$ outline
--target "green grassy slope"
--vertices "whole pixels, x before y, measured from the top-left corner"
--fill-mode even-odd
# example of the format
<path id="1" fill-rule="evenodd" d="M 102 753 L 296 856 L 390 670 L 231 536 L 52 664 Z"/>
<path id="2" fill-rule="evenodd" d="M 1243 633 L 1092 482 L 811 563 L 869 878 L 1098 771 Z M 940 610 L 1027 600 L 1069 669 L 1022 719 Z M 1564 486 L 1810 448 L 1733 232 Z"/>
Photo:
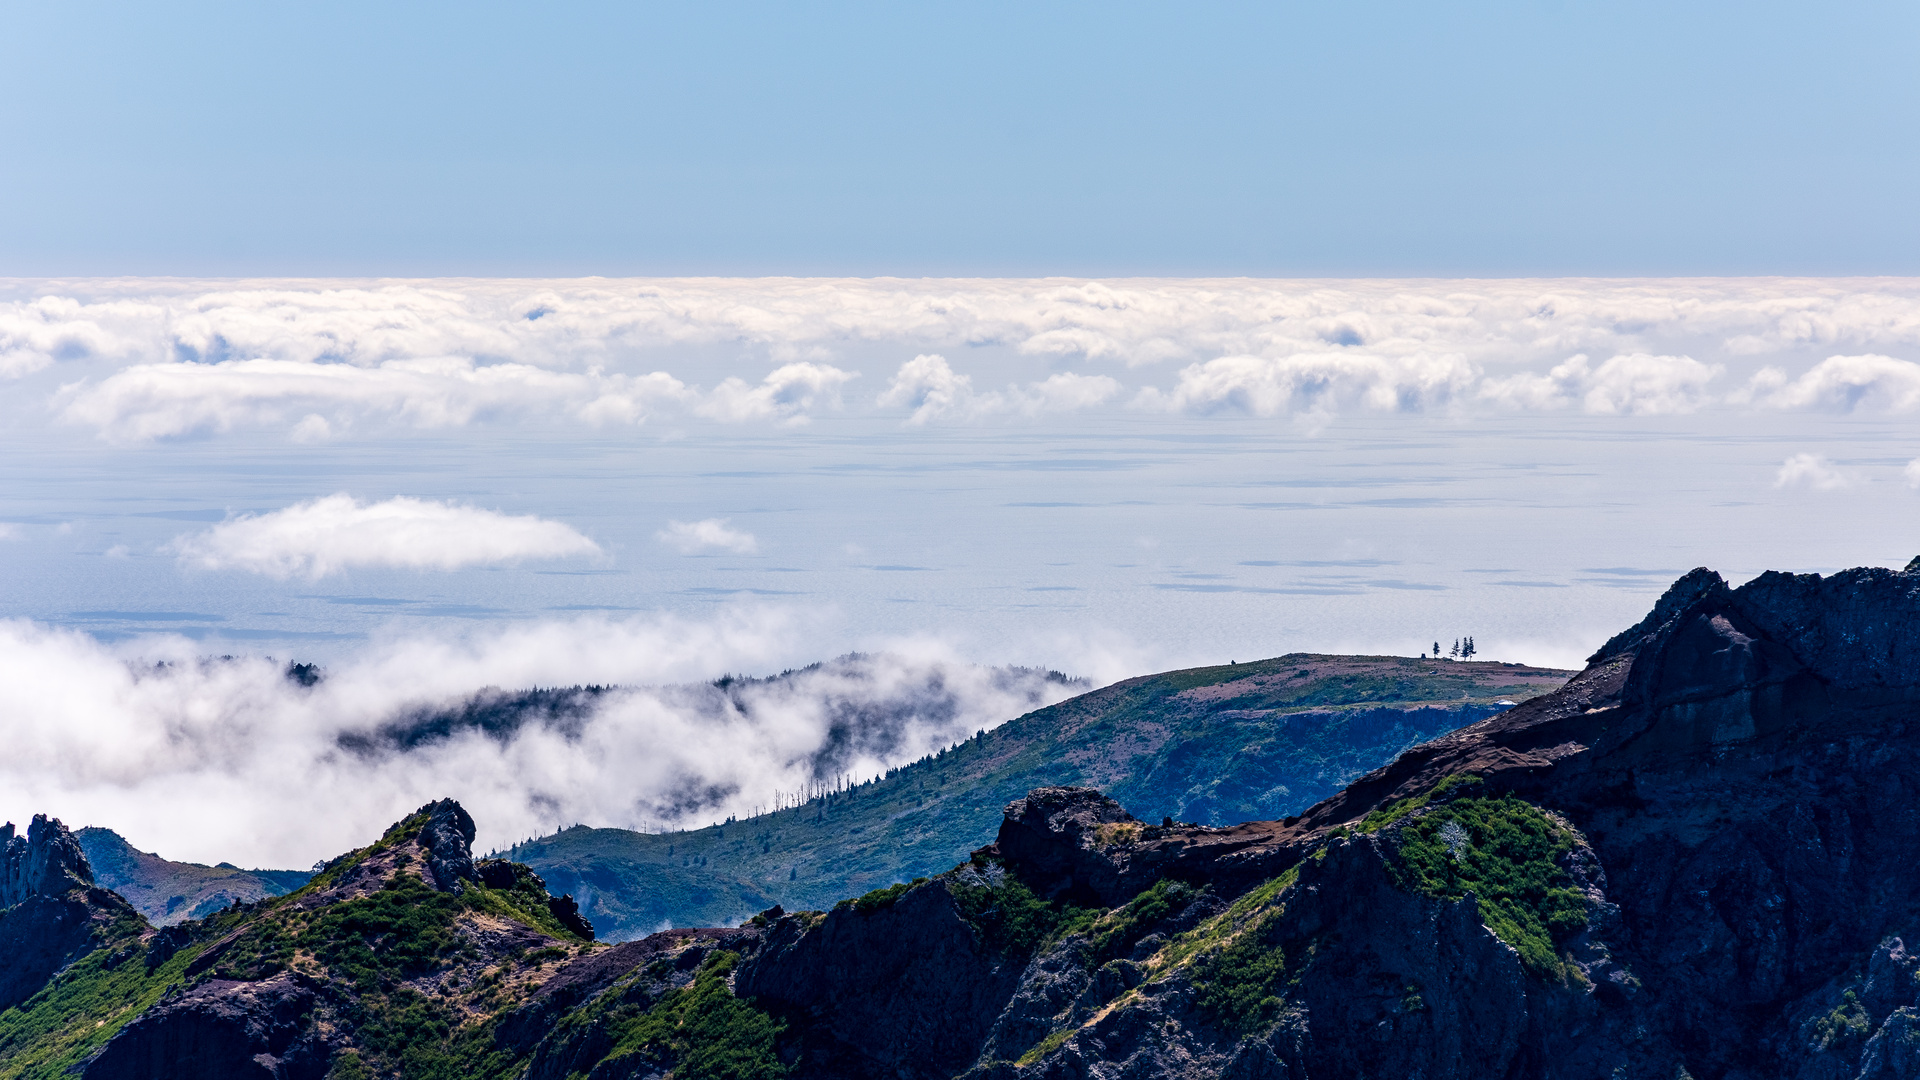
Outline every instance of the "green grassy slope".
<path id="1" fill-rule="evenodd" d="M 523 872 L 502 888 L 471 882 L 458 893 L 439 893 L 424 880 L 424 853 L 415 843 L 429 815 L 421 811 L 396 824 L 376 844 L 343 855 L 289 894 L 224 909 L 175 929 L 177 952 L 146 962 L 161 942 L 131 911 L 103 932 L 102 943 L 18 1006 L 0 1011 L 0 1080 L 56 1080 L 64 1078 L 164 995 L 215 980 L 257 981 L 291 969 L 323 988 L 313 1026 L 329 1034 L 344 1053 L 335 1053 L 330 1077 L 406 1076 L 440 1080 L 516 1077 L 525 1066 L 491 1042 L 492 1019 L 523 1002 L 546 975 L 546 962 L 591 952 L 594 946 L 571 935 L 550 914 L 545 890 Z"/>
<path id="2" fill-rule="evenodd" d="M 155 854 L 138 851 L 110 828 L 88 827 L 74 831 L 100 886 L 117 892 L 154 925 L 161 926 L 204 917 L 236 901 L 249 902 L 282 895 L 301 887 L 312 875 L 311 871 L 269 870 L 244 870 L 226 863 L 214 866 L 169 861 Z"/>
<path id="3" fill-rule="evenodd" d="M 777 902 L 791 909 L 820 909 L 877 887 L 945 871 L 994 838 L 1003 805 L 1040 785 L 1073 784 L 1099 787 L 1147 821 L 1169 816 L 1208 825 L 1277 818 L 1304 809 L 1411 746 L 1491 714 L 1499 701 L 1519 702 L 1560 687 L 1572 672 L 1495 663 L 1295 654 L 1260 662 L 1176 671 L 1129 680 L 1032 713 L 875 781 L 783 811 L 694 831 L 659 835 L 579 827 L 517 846 L 505 854 L 536 869 L 555 892 L 573 892 L 604 940 L 626 940 L 666 926 L 731 925 Z"/>

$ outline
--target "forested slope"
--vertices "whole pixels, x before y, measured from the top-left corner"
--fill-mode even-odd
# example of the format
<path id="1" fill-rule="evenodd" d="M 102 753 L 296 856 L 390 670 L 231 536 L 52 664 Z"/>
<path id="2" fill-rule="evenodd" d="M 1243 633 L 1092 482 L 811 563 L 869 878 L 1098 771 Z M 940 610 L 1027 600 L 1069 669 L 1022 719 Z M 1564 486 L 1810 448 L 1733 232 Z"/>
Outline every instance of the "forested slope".
<path id="1" fill-rule="evenodd" d="M 1001 808 L 1034 788 L 1060 784 L 1098 787 L 1149 821 L 1166 817 L 1208 825 L 1281 817 L 1304 809 L 1407 748 L 1559 687 L 1571 672 L 1512 664 L 1293 654 L 1263 661 L 1174 671 L 1127 680 L 1030 713 L 877 780 L 822 796 L 795 808 L 694 831 L 659 834 L 583 826 L 517 846 L 505 854 L 533 867 L 559 891 L 573 893 L 607 939 L 630 939 L 667 926 L 731 925 L 766 907 L 821 908 L 876 887 L 944 871 L 992 839 Z"/>

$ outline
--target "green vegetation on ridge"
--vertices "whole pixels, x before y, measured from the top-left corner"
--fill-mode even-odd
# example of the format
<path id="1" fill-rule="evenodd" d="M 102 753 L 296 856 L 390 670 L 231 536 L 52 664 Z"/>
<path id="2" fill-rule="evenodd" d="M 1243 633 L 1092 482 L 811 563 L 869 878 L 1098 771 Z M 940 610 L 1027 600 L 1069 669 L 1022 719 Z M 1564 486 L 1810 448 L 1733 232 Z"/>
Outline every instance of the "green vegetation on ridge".
<path id="1" fill-rule="evenodd" d="M 67 1069 L 93 1052 L 180 980 L 192 954 L 183 953 L 150 971 L 140 957 L 121 952 L 135 944 L 143 928 L 131 914 L 103 933 L 104 946 L 79 959 L 23 1004 L 0 1012 L 0 1080 L 55 1080 L 66 1075 Z"/>
<path id="2" fill-rule="evenodd" d="M 703 961 L 690 988 L 669 990 L 653 1008 L 614 1029 L 616 1043 L 608 1059 L 638 1056 L 652 1066 L 670 1067 L 675 1080 L 777 1080 L 788 1072 L 778 1059 L 775 1043 L 786 1026 L 733 995 L 726 980 L 738 958 L 733 952 L 717 951 Z"/>
<path id="3" fill-rule="evenodd" d="M 699 830 L 659 835 L 579 827 L 513 847 L 506 855 L 533 866 L 555 891 L 574 894 L 605 940 L 633 938 L 666 926 L 731 925 L 778 902 L 789 909 L 823 909 L 846 897 L 943 871 L 993 839 L 1003 805 L 1037 787 L 1070 783 L 1100 788 L 1148 821 L 1167 816 L 1208 825 L 1272 819 L 1299 812 L 1412 746 L 1496 712 L 1500 700 L 1522 701 L 1557 688 L 1572 673 L 1510 664 L 1294 654 L 1269 660 L 1178 671 L 1128 680 L 1014 719 L 990 732 L 878 779 L 786 810 Z"/>
<path id="4" fill-rule="evenodd" d="M 20 1007 L 0 1012 L 0 1079 L 52 1080 L 100 1047 L 169 991 L 187 990 L 209 979 L 261 980 L 292 969 L 329 988 L 336 1021 L 352 1030 L 354 1047 L 336 1060 L 335 1078 L 397 1076 L 413 1080 L 458 1080 L 511 1076 L 522 1062 L 495 1046 L 491 1034 L 494 1015 L 518 1002 L 518 992 L 503 980 L 510 967 L 573 955 L 587 947 L 558 924 L 546 906 L 547 893 L 523 867 L 507 889 L 470 881 L 459 893 L 440 893 L 419 877 L 411 843 L 429 819 L 419 812 L 392 827 L 377 843 L 337 859 L 290 895 L 232 906 L 168 932 L 188 934 L 186 943 L 150 971 L 146 960 L 156 942 L 140 943 L 145 927 L 131 910 L 104 934 L 104 944 L 68 968 Z M 461 929 L 477 918 L 511 920 L 559 941 L 543 950 L 503 957 L 485 955 Z M 365 893 L 328 896 L 329 890 L 351 885 L 371 870 L 379 875 Z"/>
<path id="5" fill-rule="evenodd" d="M 1561 862 L 1575 844 L 1569 831 L 1540 809 L 1510 794 L 1497 798 L 1462 798 L 1426 808 L 1399 825 L 1396 860 L 1388 863 L 1397 885 L 1449 901 L 1474 896 L 1484 924 L 1517 951 L 1528 969 L 1545 977 L 1562 971 L 1555 944 L 1588 923 L 1587 897 L 1574 887 Z"/>

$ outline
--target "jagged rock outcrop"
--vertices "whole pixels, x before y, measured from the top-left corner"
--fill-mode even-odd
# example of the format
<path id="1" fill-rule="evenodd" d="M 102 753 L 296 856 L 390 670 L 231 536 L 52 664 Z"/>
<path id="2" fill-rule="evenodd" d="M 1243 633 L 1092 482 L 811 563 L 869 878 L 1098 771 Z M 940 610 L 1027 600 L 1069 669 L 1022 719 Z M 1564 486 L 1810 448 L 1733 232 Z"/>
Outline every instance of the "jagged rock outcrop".
<path id="1" fill-rule="evenodd" d="M 772 924 L 758 953 L 743 965 L 733 984 L 737 993 L 792 1018 L 804 1035 L 805 1075 L 946 1078 L 971 1064 L 994 1021 L 1018 983 L 1028 957 L 992 947 L 963 913 L 956 891 L 991 888 L 991 883 L 970 867 L 880 902 L 843 904 L 823 917 L 785 916 Z"/>
<path id="2" fill-rule="evenodd" d="M 32 819 L 26 836 L 17 836 L 13 822 L 0 827 L 0 909 L 9 908 L 31 897 L 56 897 L 75 889 L 83 889 L 93 884 L 93 876 L 80 846 L 59 820 L 36 814 Z"/>
<path id="3" fill-rule="evenodd" d="M 24 837 L 16 835 L 12 822 L 0 827 L 0 1011 L 34 995 L 57 972 L 99 945 L 104 931 L 118 920 L 138 921 L 138 917 L 116 894 L 92 886 L 93 875 L 79 846 L 61 821 L 35 814 Z"/>
<path id="4" fill-rule="evenodd" d="M 580 914 L 579 907 L 573 896 L 569 894 L 549 897 L 547 904 L 549 912 L 561 926 L 577 936 L 590 941 L 595 937 L 594 929 L 590 921 Z"/>
<path id="5" fill-rule="evenodd" d="M 1117 802 L 1090 788 L 1049 787 L 1036 790 L 1007 806 L 996 842 L 999 852 L 1020 866 L 1028 883 L 1047 896 L 1107 906 L 1123 901 L 1121 880 L 1126 868 L 1108 852 L 1115 848 L 1114 838 L 1138 835 L 1141 825 Z"/>
<path id="6" fill-rule="evenodd" d="M 479 880 L 470 848 L 476 835 L 476 826 L 470 815 L 454 800 L 444 799 L 421 808 L 429 818 L 418 835 L 418 845 L 425 850 L 433 883 L 441 891 L 452 891 L 458 888 L 461 882 Z"/>
<path id="7" fill-rule="evenodd" d="M 131 919 L 112 940 L 113 954 L 81 976 L 71 993 L 92 994 L 84 979 L 115 980 L 160 999 L 140 1012 L 113 1012 L 97 1046 L 72 1048 L 58 1039 L 65 1006 L 56 1000 L 41 1007 L 49 1038 L 73 1058 L 68 1073 L 97 1080 L 320 1080 L 326 1076 L 463 1075 L 479 1062 L 521 1060 L 557 1018 L 551 1010 L 523 1034 L 528 1044 L 490 1058 L 486 1039 L 461 1041 L 463 1024 L 539 992 L 557 972 L 556 959 L 589 958 L 585 935 L 570 932 L 555 916 L 567 909 L 525 866 L 494 861 L 476 867 L 470 848 L 475 824 L 457 802 L 444 800 L 423 806 L 371 846 L 334 860 L 299 894 L 233 905 L 209 917 L 153 931 L 121 904 Z M 600 964 L 569 977 L 570 985 L 600 985 L 587 972 L 618 976 L 617 965 Z"/>

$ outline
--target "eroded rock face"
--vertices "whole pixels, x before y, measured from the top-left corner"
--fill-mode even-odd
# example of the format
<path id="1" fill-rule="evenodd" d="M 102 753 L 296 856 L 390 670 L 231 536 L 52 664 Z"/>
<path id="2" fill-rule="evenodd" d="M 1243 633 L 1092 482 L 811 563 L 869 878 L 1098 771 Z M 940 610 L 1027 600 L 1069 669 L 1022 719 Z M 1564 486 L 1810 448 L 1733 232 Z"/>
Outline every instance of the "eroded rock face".
<path id="1" fill-rule="evenodd" d="M 75 889 L 83 889 L 93 884 L 93 875 L 79 844 L 59 820 L 36 814 L 32 819 L 26 836 L 17 836 L 11 821 L 0 827 L 0 909 L 9 908 L 31 897 L 56 897 Z"/>
<path id="2" fill-rule="evenodd" d="M 773 923 L 757 953 L 742 965 L 734 984 L 737 993 L 790 1017 L 806 1036 L 803 1054 L 807 1076 L 880 1076 L 929 1079 L 955 1076 L 975 1059 L 995 1019 L 1018 984 L 1027 957 L 1007 957 L 982 941 L 960 912 L 946 878 L 910 890 L 890 904 L 865 911 L 851 905 L 839 907 L 818 922 L 788 915 Z"/>
<path id="3" fill-rule="evenodd" d="M 60 820 L 36 814 L 25 837 L 17 836 L 12 822 L 0 827 L 0 1010 L 11 1007 L 35 994 L 55 973 L 96 947 L 101 929 L 117 917 L 132 914 L 120 897 L 92 886 L 92 873 L 78 844 Z"/>
<path id="4" fill-rule="evenodd" d="M 1228 895 L 1250 876 L 1300 866 L 1301 888 L 1288 896 L 1290 925 L 1316 924 L 1314 963 L 1288 995 L 1288 1013 L 1252 1043 L 1201 1036 L 1179 977 L 1152 982 L 1027 1066 L 982 1061 L 976 1068 L 991 1076 L 1183 1075 L 1200 1065 L 1235 1077 L 1390 1075 L 1710 1078 L 1920 1076 L 1920 968 L 1906 951 L 1920 926 L 1920 573 L 1865 568 L 1831 576 L 1767 574 L 1735 590 L 1707 569 L 1682 577 L 1640 624 L 1609 642 L 1565 689 L 1415 749 L 1295 820 L 1219 830 L 1144 830 L 1130 845 L 1087 844 L 1087 826 L 1037 828 L 1011 819 L 1002 852 L 1025 867 L 1066 869 L 1076 882 L 1118 881 L 1127 896 L 1144 866 L 1218 884 Z M 1500 945 L 1473 916 L 1383 885 L 1354 841 L 1339 838 L 1373 812 L 1462 773 L 1561 813 L 1583 834 L 1596 912 L 1606 916 L 1588 932 L 1596 958 L 1563 986 L 1533 975 L 1497 976 Z M 1407 1009 L 1414 983 L 1426 1005 Z M 1326 864 L 1300 859 L 1319 848 Z"/>
<path id="5" fill-rule="evenodd" d="M 1117 802 L 1090 788 L 1050 787 L 1036 790 L 1006 806 L 996 844 L 1000 853 L 1021 868 L 1024 878 L 1041 894 L 1109 905 L 1125 899 L 1120 881 L 1124 870 L 1111 852 L 1116 837 L 1137 835 L 1142 825 Z"/>
<path id="6" fill-rule="evenodd" d="M 476 834 L 476 826 L 470 815 L 453 799 L 444 799 L 421 808 L 430 817 L 418 836 L 418 844 L 425 850 L 432 881 L 440 891 L 453 891 L 464 881 L 479 880 L 470 848 Z"/>
<path id="7" fill-rule="evenodd" d="M 307 978 L 290 972 L 255 982 L 212 979 L 159 1002 L 121 1030 L 85 1068 L 85 1077 L 97 1080 L 319 1080 L 327 1074 L 331 1050 L 321 1032 L 308 1022 L 316 1003 L 316 986 Z"/>

